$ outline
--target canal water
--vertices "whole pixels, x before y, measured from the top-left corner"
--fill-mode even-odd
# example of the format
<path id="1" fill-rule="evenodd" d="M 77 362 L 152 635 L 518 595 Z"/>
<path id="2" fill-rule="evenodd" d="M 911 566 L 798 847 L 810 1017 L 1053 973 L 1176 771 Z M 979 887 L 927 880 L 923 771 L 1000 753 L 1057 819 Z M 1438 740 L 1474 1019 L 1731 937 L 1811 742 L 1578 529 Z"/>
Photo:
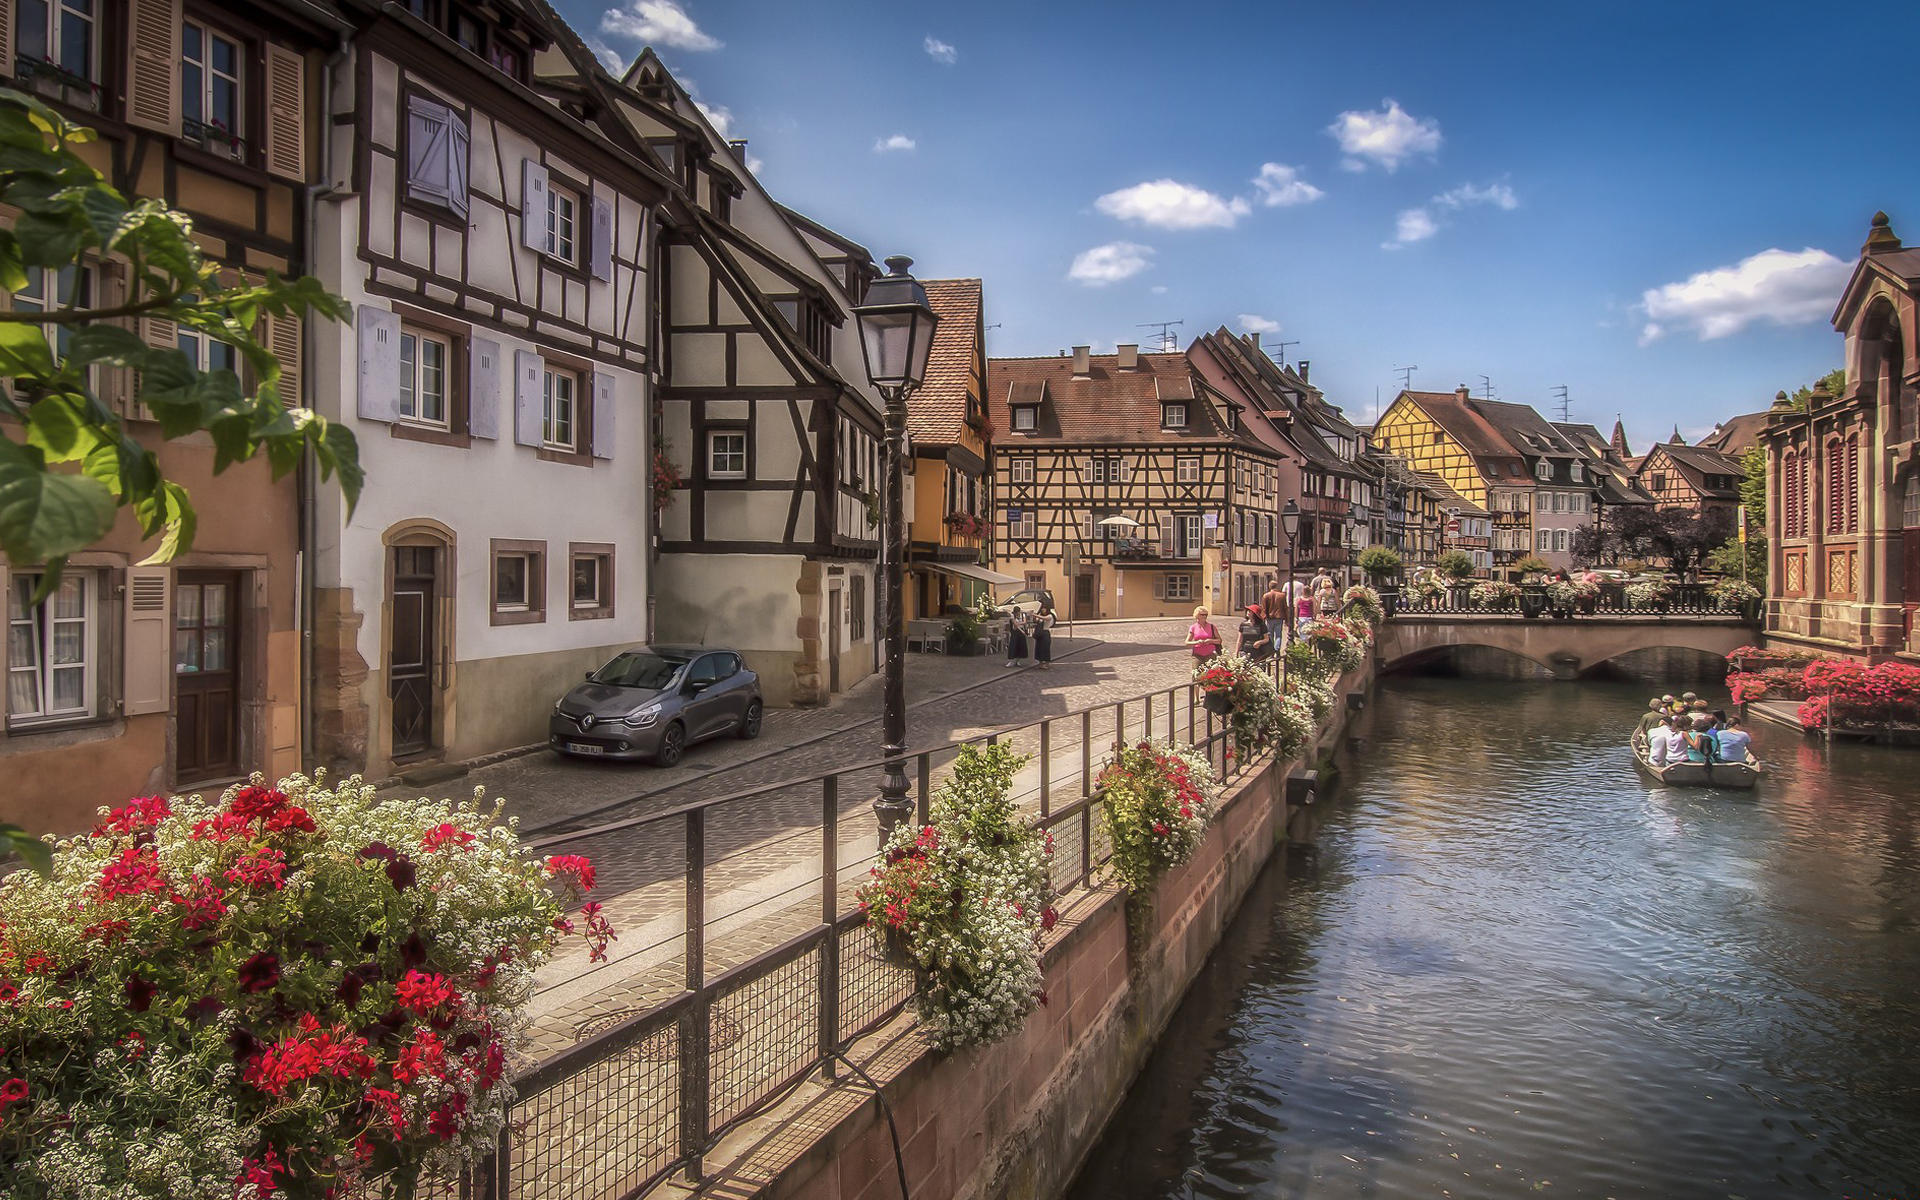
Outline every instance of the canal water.
<path id="1" fill-rule="evenodd" d="M 1316 852 L 1277 862 L 1261 879 L 1070 1193 L 1077 1200 L 1143 1197 L 1656 1197 L 1666 1200 L 1820 1196 L 1900 1200 L 1920 1192 L 1920 753 L 1868 747 L 1823 748 L 1786 729 L 1756 728 L 1756 751 L 1777 769 L 1754 794 L 1654 788 L 1637 777 L 1624 742 L 1650 691 L 1646 684 L 1528 684 L 1397 677 L 1384 681 L 1359 726 L 1336 793 L 1322 801 Z"/>

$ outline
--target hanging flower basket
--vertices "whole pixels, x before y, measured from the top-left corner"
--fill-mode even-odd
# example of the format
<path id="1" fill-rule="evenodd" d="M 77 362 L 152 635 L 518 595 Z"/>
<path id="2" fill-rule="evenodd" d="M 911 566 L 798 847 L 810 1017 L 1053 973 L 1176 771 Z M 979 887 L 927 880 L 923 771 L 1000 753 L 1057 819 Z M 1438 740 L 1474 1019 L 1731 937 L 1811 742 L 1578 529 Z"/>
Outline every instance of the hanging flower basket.
<path id="1" fill-rule="evenodd" d="M 1204 707 L 1208 712 L 1220 715 L 1230 714 L 1233 710 L 1232 696 L 1229 692 L 1221 690 L 1212 690 L 1204 693 L 1203 698 Z"/>

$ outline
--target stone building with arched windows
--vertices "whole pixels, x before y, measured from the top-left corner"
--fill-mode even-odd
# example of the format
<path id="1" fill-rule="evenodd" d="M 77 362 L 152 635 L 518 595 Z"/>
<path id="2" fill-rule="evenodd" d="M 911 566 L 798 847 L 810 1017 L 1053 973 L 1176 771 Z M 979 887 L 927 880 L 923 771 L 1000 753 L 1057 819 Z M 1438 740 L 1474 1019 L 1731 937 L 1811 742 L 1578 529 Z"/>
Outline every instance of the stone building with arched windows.
<path id="1" fill-rule="evenodd" d="M 1832 321 L 1845 336 L 1846 385 L 1837 397 L 1817 386 L 1804 412 L 1794 407 L 1782 393 L 1775 401 L 1762 436 L 1768 459 L 1769 587 L 1766 626 L 1769 642 L 1797 643 L 1877 661 L 1895 656 L 1920 658 L 1920 444 L 1920 248 L 1905 249 L 1883 213 L 1877 215 Z"/>

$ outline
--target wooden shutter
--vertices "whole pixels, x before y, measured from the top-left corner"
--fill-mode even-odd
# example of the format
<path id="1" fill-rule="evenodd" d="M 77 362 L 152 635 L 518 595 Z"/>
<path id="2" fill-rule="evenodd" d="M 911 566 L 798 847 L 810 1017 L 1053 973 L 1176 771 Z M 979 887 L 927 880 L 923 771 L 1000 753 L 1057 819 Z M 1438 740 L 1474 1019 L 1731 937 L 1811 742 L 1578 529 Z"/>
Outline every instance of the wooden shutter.
<path id="1" fill-rule="evenodd" d="M 306 179 L 305 118 L 306 60 L 298 52 L 270 43 L 265 46 L 265 81 L 266 119 L 264 133 L 264 164 L 270 173 L 302 183 Z"/>
<path id="2" fill-rule="evenodd" d="M 523 246 L 543 253 L 546 247 L 549 194 L 549 177 L 547 167 L 530 158 L 523 160 L 523 179 L 521 217 Z"/>
<path id="3" fill-rule="evenodd" d="M 137 566 L 128 569 L 125 608 L 125 651 L 123 661 L 123 712 L 130 716 L 169 711 L 172 699 L 171 622 L 171 571 L 165 566 Z"/>
<path id="4" fill-rule="evenodd" d="M 1113 460 L 1118 466 L 1120 484 L 1126 484 L 1130 482 L 1132 473 L 1130 460 L 1122 458 Z"/>
<path id="5" fill-rule="evenodd" d="M 444 106 L 416 96 L 409 98 L 406 150 L 406 191 L 411 197 L 452 206 L 449 140 L 453 114 Z"/>
<path id="6" fill-rule="evenodd" d="M 593 371 L 590 375 L 592 412 L 591 421 L 591 453 L 594 458 L 611 460 L 614 456 L 615 416 L 614 393 L 614 375 L 605 371 Z"/>
<path id="7" fill-rule="evenodd" d="M 128 59 L 126 122 L 177 138 L 181 131 L 179 72 L 181 68 L 180 36 L 182 17 L 181 0 L 130 0 L 128 11 Z"/>
<path id="8" fill-rule="evenodd" d="M 0 0 L 0 77 L 12 78 L 15 73 L 14 27 L 16 6 L 13 0 Z M 4 582 L 4 576 L 0 573 L 0 582 Z"/>
<path id="9" fill-rule="evenodd" d="M 614 209 L 611 201 L 596 196 L 591 199 L 591 234 L 590 257 L 592 277 L 599 280 L 611 280 L 613 275 L 614 238 Z"/>
<path id="10" fill-rule="evenodd" d="M 1162 515 L 1159 522 L 1159 534 L 1160 554 L 1162 558 L 1170 558 L 1175 556 L 1175 535 L 1174 518 L 1169 515 Z"/>
<path id="11" fill-rule="evenodd" d="M 400 418 L 400 322 L 397 315 L 369 304 L 360 304 L 356 312 L 356 327 L 359 355 L 358 401 L 357 413 L 360 419 L 388 424 Z"/>
<path id="12" fill-rule="evenodd" d="M 93 384 L 97 397 L 108 410 L 130 418 L 135 404 L 132 369 L 98 363 L 94 368 Z M 101 308 L 115 308 L 126 303 L 129 283 L 127 268 L 119 262 L 100 263 L 93 268 L 98 290 L 96 301 Z M 103 323 L 129 329 L 134 327 L 134 319 L 124 318 Z"/>
<path id="13" fill-rule="evenodd" d="M 468 389 L 468 431 L 474 438 L 497 439 L 499 434 L 500 370 L 501 347 L 497 341 L 475 337 L 469 340 Z"/>
<path id="14" fill-rule="evenodd" d="M 521 350 L 515 354 L 515 439 L 518 444 L 537 447 L 542 446 L 544 359 L 536 352 Z"/>
<path id="15" fill-rule="evenodd" d="M 469 214 L 469 191 L 470 131 L 465 119 L 450 114 L 448 122 L 447 204 L 450 209 L 463 217 Z"/>
<path id="16" fill-rule="evenodd" d="M 178 325 L 170 319 L 154 317 L 137 318 L 137 331 L 144 342 L 153 348 L 178 350 Z M 141 402 L 141 378 L 137 373 L 129 372 L 126 402 L 126 414 L 129 419 L 140 420 L 155 420 L 154 414 Z"/>
<path id="17" fill-rule="evenodd" d="M 1158 600 L 1164 600 L 1166 591 L 1166 576 L 1155 572 L 1152 577 L 1152 598 Z"/>
<path id="18" fill-rule="evenodd" d="M 262 319 L 261 342 L 277 359 L 281 370 L 278 391 L 280 402 L 286 407 L 303 407 L 302 369 L 303 319 L 296 315 L 279 316 L 267 313 Z"/>

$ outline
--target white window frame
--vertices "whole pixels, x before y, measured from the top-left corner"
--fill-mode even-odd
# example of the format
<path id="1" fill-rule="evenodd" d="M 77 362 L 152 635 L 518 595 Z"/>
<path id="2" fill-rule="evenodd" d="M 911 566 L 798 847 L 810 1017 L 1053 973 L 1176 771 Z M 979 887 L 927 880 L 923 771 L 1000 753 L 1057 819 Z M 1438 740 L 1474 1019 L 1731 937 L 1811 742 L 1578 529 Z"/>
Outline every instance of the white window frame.
<path id="1" fill-rule="evenodd" d="M 1201 469 L 1202 459 L 1198 457 L 1177 457 L 1175 465 L 1175 478 L 1177 483 L 1198 484 L 1201 480 L 1202 471 Z"/>
<path id="2" fill-rule="evenodd" d="M 493 610 L 497 612 L 527 612 L 533 610 L 532 602 L 535 586 L 535 574 L 539 570 L 540 556 L 532 551 L 500 551 L 495 554 L 491 599 Z M 503 601 L 500 594 L 501 566 L 508 561 L 517 559 L 523 563 L 519 599 Z"/>
<path id="3" fill-rule="evenodd" d="M 93 13 L 81 12 L 65 0 L 44 0 L 46 7 L 45 58 L 64 74 L 75 76 L 97 86 L 102 80 L 100 66 L 102 57 L 100 17 L 101 0 L 95 0 Z M 87 25 L 86 61 L 82 70 L 75 72 L 67 62 L 66 30 L 68 17 Z M 16 6 L 13 19 L 17 22 L 13 43 L 17 56 L 25 59 L 28 54 L 21 31 L 25 24 L 25 14 Z M 14 62 L 3 64 L 7 74 L 12 76 L 18 73 Z M 36 90 L 29 79 L 23 77 L 19 81 L 28 91 Z"/>
<path id="4" fill-rule="evenodd" d="M 1188 406 L 1186 402 L 1172 401 L 1174 402 L 1162 402 L 1162 427 L 1170 429 L 1187 428 L 1189 421 Z"/>
<path id="5" fill-rule="evenodd" d="M 1182 540 L 1178 550 L 1182 557 L 1199 558 L 1206 541 L 1206 533 L 1203 513 L 1180 514 Z"/>
<path id="6" fill-rule="evenodd" d="M 570 189 L 550 183 L 548 189 L 544 253 L 570 265 L 577 265 L 581 241 L 579 216 L 582 206 L 580 197 Z"/>
<path id="7" fill-rule="evenodd" d="M 743 429 L 716 429 L 708 431 L 707 444 L 707 474 L 709 479 L 747 479 L 747 431 Z M 737 450 L 730 445 L 736 440 L 738 444 Z M 723 441 L 729 445 L 723 446 Z"/>
<path id="8" fill-rule="evenodd" d="M 1016 484 L 1023 483 L 1030 484 L 1034 482 L 1035 476 L 1035 461 L 1030 458 L 1015 458 L 1010 461 L 1010 467 L 1011 481 Z"/>
<path id="9" fill-rule="evenodd" d="M 1037 427 L 1037 406 L 1029 405 L 1014 405 L 1011 409 L 1010 424 L 1013 432 L 1034 432 Z"/>
<path id="10" fill-rule="evenodd" d="M 99 584 L 98 572 L 70 568 L 64 572 L 59 586 L 41 605 L 30 605 L 31 597 L 43 578 L 42 572 L 15 572 L 8 576 L 6 661 L 7 671 L 6 711 L 8 727 L 21 728 L 90 719 L 97 713 L 100 672 L 100 634 L 96 612 Z M 61 627 L 79 626 L 81 643 L 78 663 L 50 663 L 49 658 Z M 53 710 L 55 673 L 80 672 L 81 704 Z M 15 707 L 15 677 L 32 679 L 33 709 Z M 55 602 L 69 589 L 78 590 L 78 616 L 59 617 Z M 24 640 L 32 659 L 16 663 L 15 646 Z"/>
<path id="11" fill-rule="evenodd" d="M 211 153 L 242 160 L 246 157 L 246 130 L 247 98 L 244 71 L 248 56 L 248 44 L 243 40 L 203 21 L 187 20 L 182 23 L 181 60 L 182 137 Z M 224 80 L 232 84 L 234 98 L 232 127 L 227 127 L 211 116 L 216 80 Z M 189 91 L 185 75 L 190 66 L 201 74 L 198 100 L 202 118 L 185 116 Z M 212 51 L 215 40 L 233 47 L 235 71 L 229 74 L 215 69 Z M 186 30 L 197 31 L 201 39 L 200 59 L 187 57 Z M 224 141 L 218 134 L 222 129 L 226 134 Z"/>
<path id="12" fill-rule="evenodd" d="M 1194 577 L 1190 574 L 1167 574 L 1164 580 L 1164 598 L 1170 601 L 1177 600 L 1191 600 L 1193 596 L 1193 585 Z"/>
<path id="13" fill-rule="evenodd" d="M 549 365 L 545 368 L 543 381 L 541 438 L 543 448 L 571 453 L 578 451 L 580 439 L 580 417 L 583 388 L 580 373 Z"/>
<path id="14" fill-rule="evenodd" d="M 612 566 L 611 555 L 595 552 L 575 552 L 571 554 L 568 584 L 569 606 L 574 610 L 597 610 L 608 607 L 609 576 Z M 594 587 L 593 595 L 583 601 L 578 593 L 578 572 L 582 563 L 593 563 Z"/>
<path id="15" fill-rule="evenodd" d="M 1570 531 L 1566 529 L 1559 529 L 1554 531 L 1554 548 L 1556 553 L 1562 553 L 1568 551 L 1570 539 Z"/>
<path id="16" fill-rule="evenodd" d="M 1535 553 L 1552 553 L 1552 530 L 1541 529 L 1537 532 Z"/>
<path id="17" fill-rule="evenodd" d="M 1549 480 L 1552 475 L 1552 468 L 1550 462 L 1542 458 L 1536 465 L 1536 477 L 1541 480 Z"/>
<path id="18" fill-rule="evenodd" d="M 452 338 L 439 332 L 403 326 L 398 351 L 400 367 L 399 394 L 399 411 L 402 420 L 409 424 L 444 430 L 449 429 L 452 409 L 451 381 L 454 347 Z M 424 412 L 422 402 L 427 395 L 427 367 L 422 349 L 430 345 L 439 347 L 440 414 L 437 418 Z M 543 440 L 545 429 L 543 413 Z"/>

